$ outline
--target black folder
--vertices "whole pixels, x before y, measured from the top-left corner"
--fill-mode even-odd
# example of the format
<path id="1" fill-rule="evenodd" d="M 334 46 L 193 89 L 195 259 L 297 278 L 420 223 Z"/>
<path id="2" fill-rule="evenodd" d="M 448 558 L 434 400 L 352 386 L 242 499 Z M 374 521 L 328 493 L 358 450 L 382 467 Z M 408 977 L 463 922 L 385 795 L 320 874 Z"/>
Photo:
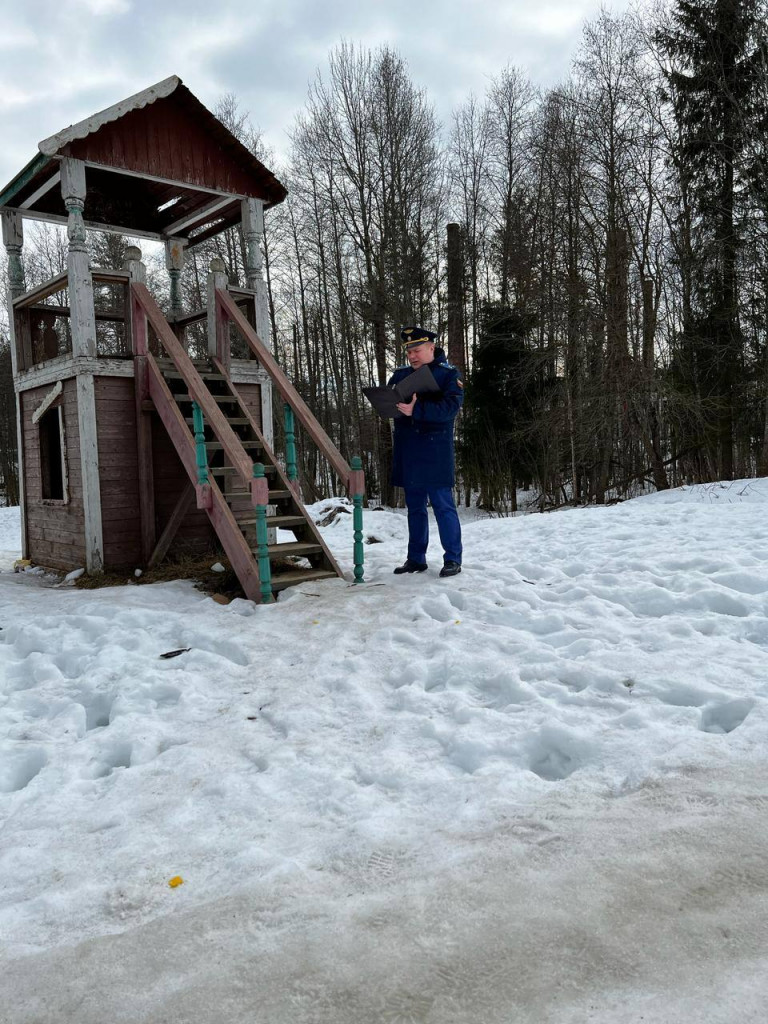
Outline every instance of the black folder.
<path id="1" fill-rule="evenodd" d="M 434 393 L 441 390 L 428 366 L 424 365 L 392 387 L 367 387 L 362 389 L 364 394 L 382 418 L 398 418 L 403 415 L 397 408 L 398 403 L 409 402 L 414 394 Z"/>

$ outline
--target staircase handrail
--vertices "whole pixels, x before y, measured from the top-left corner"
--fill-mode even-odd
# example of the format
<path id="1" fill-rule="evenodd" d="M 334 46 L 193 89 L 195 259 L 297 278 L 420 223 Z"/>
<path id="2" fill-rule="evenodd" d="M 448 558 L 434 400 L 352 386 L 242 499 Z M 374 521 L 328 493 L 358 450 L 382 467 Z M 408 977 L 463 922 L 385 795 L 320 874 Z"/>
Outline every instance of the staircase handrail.
<path id="1" fill-rule="evenodd" d="M 271 352 L 241 311 L 228 291 L 216 287 L 215 291 L 217 310 L 234 323 L 253 352 L 262 368 L 269 376 L 283 399 L 292 409 L 309 436 L 328 461 L 350 494 L 363 493 L 363 471 L 352 469 L 320 424 L 279 365 Z"/>

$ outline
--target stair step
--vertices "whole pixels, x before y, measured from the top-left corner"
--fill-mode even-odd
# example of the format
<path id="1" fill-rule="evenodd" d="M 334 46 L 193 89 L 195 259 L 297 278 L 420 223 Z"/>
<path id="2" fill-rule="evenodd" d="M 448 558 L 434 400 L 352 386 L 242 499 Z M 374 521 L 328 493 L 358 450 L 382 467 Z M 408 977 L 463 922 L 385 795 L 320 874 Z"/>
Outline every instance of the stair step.
<path id="1" fill-rule="evenodd" d="M 274 490 L 270 489 L 268 493 L 270 504 L 276 501 L 287 499 L 293 497 L 292 492 L 286 489 L 278 489 Z M 250 498 L 251 492 L 243 489 L 229 491 L 224 494 L 225 499 L 237 499 Z"/>
<path id="2" fill-rule="evenodd" d="M 317 543 L 294 541 L 267 545 L 270 556 L 303 556 L 322 552 L 322 546 Z M 255 550 L 253 554 L 258 554 Z"/>
<path id="3" fill-rule="evenodd" d="M 226 417 L 229 424 L 231 426 L 241 425 L 246 426 L 250 425 L 250 420 L 244 417 Z M 189 426 L 195 426 L 192 417 L 185 417 L 185 421 Z"/>
<path id="4" fill-rule="evenodd" d="M 252 449 L 263 450 L 261 443 L 257 441 L 240 439 L 243 448 L 248 449 Z M 223 450 L 223 446 L 221 442 L 217 441 L 206 441 L 205 443 L 206 449 L 213 452 Z"/>
<path id="5" fill-rule="evenodd" d="M 227 466 L 222 467 L 218 466 L 209 466 L 208 469 L 210 474 L 217 476 L 234 476 L 239 475 L 239 471 L 236 468 Z M 264 465 L 265 476 L 275 475 L 275 467 L 271 465 Z"/>
<path id="6" fill-rule="evenodd" d="M 214 399 L 218 404 L 238 404 L 238 400 L 234 396 L 228 395 L 216 395 L 211 393 L 210 397 Z M 184 392 L 174 393 L 173 397 L 177 403 L 185 402 L 189 403 L 195 401 L 191 394 Z"/>
<path id="7" fill-rule="evenodd" d="M 156 360 L 161 371 L 166 379 L 183 380 L 181 372 L 177 370 L 172 362 L 166 361 Z M 201 378 L 207 380 L 223 381 L 227 379 L 223 375 L 207 369 L 201 365 L 195 364 L 198 373 Z"/>
<path id="8" fill-rule="evenodd" d="M 279 516 L 267 516 L 266 521 L 268 528 L 274 528 L 289 529 L 295 526 L 307 526 L 307 520 L 301 516 Z M 235 518 L 241 528 L 255 525 L 257 521 L 252 509 L 245 512 L 235 514 Z"/>
<path id="9" fill-rule="evenodd" d="M 272 577 L 271 584 L 273 591 L 279 591 L 304 582 L 317 581 L 325 579 L 336 579 L 338 578 L 335 572 L 327 570 L 315 569 L 296 569 L 289 572 L 279 574 Z"/>

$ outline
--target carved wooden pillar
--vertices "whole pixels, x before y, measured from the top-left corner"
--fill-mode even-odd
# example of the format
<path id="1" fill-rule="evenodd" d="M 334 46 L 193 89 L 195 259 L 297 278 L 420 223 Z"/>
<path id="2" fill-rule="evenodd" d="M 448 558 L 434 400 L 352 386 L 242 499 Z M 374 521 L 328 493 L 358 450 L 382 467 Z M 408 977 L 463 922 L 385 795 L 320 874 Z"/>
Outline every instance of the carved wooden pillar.
<path id="1" fill-rule="evenodd" d="M 268 349 L 273 349 L 267 288 L 263 275 L 262 246 L 264 231 L 264 202 L 257 199 L 244 199 L 241 205 L 241 230 L 243 237 L 246 256 L 246 278 L 247 288 L 255 290 L 255 314 L 257 335 Z M 271 381 L 267 374 L 263 373 L 260 380 L 262 432 L 271 446 L 274 442 L 272 392 Z"/>
<path id="2" fill-rule="evenodd" d="M 184 265 L 186 241 L 183 239 L 173 238 L 167 240 L 165 244 L 166 260 L 166 266 L 170 279 L 170 317 L 174 318 L 182 315 L 183 309 L 181 286 L 181 277 Z"/>
<path id="3" fill-rule="evenodd" d="M 26 290 L 22 259 L 23 243 L 23 225 L 21 215 L 16 211 L 3 210 L 2 215 L 2 236 L 8 259 L 8 313 L 12 369 L 15 385 L 18 372 L 21 368 L 25 368 L 19 351 L 13 305 L 13 299 Z M 22 429 L 20 401 L 17 390 L 16 399 L 16 418 L 18 465 L 18 490 L 21 509 L 22 557 L 26 559 L 28 555 L 28 544 L 26 514 L 24 470 L 24 437 Z"/>
<path id="4" fill-rule="evenodd" d="M 2 215 L 2 236 L 8 259 L 8 308 L 11 343 L 12 370 L 15 377 L 20 369 L 30 369 L 24 363 L 23 353 L 17 348 L 21 340 L 16 338 L 15 323 L 12 301 L 26 290 L 22 259 L 23 241 L 23 227 L 21 215 L 16 211 L 3 210 Z"/>
<path id="5" fill-rule="evenodd" d="M 73 357 L 77 365 L 76 384 L 84 515 L 86 567 L 90 574 L 103 571 L 103 543 L 95 385 L 93 369 L 97 353 L 95 313 L 92 281 L 86 244 L 86 233 L 83 217 L 86 195 L 85 166 L 82 161 L 66 158 L 61 163 L 61 191 L 68 214 L 68 283 Z"/>
<path id="6" fill-rule="evenodd" d="M 95 357 L 97 352 L 93 289 L 86 243 L 86 233 L 83 216 L 86 194 L 85 167 L 82 161 L 66 158 L 61 162 L 61 191 L 68 214 L 68 228 L 69 249 L 67 258 L 73 356 Z"/>
<path id="7" fill-rule="evenodd" d="M 8 278 L 10 294 L 13 299 L 26 291 L 24 271 L 22 261 L 23 239 L 23 227 L 21 214 L 17 211 L 3 210 L 2 215 L 2 234 L 8 260 Z"/>
<path id="8" fill-rule="evenodd" d="M 271 335 L 267 289 L 263 274 L 262 247 L 264 232 L 264 206 L 263 201 L 255 199 L 242 200 L 241 210 L 242 218 L 241 226 L 246 256 L 246 286 L 256 292 L 256 330 L 263 343 L 271 348 Z"/>

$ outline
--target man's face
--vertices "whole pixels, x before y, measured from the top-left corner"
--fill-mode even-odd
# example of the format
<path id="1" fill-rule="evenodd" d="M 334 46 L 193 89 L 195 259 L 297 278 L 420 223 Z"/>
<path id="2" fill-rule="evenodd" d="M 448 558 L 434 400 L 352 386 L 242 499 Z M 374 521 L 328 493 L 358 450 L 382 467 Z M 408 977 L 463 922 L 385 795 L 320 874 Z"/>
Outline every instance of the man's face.
<path id="1" fill-rule="evenodd" d="M 435 342 L 425 342 L 419 345 L 410 347 L 406 351 L 407 358 L 412 368 L 417 369 L 423 365 L 431 363 L 434 358 Z"/>

